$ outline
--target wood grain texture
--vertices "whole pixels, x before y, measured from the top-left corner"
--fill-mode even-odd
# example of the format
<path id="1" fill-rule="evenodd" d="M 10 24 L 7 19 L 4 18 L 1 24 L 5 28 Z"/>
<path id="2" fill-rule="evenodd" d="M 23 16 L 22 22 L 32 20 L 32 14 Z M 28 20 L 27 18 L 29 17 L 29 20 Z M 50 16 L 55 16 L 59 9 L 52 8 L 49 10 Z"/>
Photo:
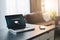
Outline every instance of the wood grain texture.
<path id="1" fill-rule="evenodd" d="M 42 11 L 41 10 L 41 0 L 32 0 L 30 1 L 31 5 L 30 3 L 31 11 L 32 12 Z"/>

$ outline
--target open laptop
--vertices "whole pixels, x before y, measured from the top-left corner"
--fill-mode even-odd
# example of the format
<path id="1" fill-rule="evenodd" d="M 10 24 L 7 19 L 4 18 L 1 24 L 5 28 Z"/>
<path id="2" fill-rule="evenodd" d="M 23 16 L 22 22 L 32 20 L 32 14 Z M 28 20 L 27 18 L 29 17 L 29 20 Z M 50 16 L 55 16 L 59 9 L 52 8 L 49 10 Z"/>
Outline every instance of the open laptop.
<path id="1" fill-rule="evenodd" d="M 8 29 L 11 29 L 17 32 L 23 32 L 31 30 L 35 30 L 33 29 L 35 28 L 28 25 L 26 25 L 25 20 L 22 14 L 19 14 L 15 15 L 7 15 L 5 16 L 7 24 Z"/>

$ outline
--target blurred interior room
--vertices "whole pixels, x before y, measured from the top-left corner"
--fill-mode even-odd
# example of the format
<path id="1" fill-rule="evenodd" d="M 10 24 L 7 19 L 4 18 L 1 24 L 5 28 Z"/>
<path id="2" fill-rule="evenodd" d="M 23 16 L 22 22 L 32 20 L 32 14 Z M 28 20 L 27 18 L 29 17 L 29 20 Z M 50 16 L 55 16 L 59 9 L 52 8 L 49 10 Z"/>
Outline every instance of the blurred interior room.
<path id="1" fill-rule="evenodd" d="M 60 0 L 0 0 L 0 40 L 60 40 Z M 20 31 L 24 30 L 22 31 L 24 32 L 16 32 L 15 29 L 20 29 Z M 25 26 L 29 26 L 29 27 L 29 31 L 28 29 L 24 29 L 25 28 L 28 28 L 28 27 Z M 30 26 L 31 26 L 33 30 L 31 30 Z M 23 25 L 25 27 L 23 28 Z M 10 26 L 12 27 L 7 27 Z"/>

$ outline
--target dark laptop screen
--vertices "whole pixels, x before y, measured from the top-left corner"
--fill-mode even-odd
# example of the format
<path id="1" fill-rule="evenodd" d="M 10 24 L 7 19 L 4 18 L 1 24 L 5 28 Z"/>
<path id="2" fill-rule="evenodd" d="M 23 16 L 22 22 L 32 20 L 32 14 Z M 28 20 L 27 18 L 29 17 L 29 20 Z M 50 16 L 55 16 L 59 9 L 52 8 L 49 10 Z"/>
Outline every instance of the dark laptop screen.
<path id="1" fill-rule="evenodd" d="M 7 24 L 7 27 L 10 29 L 20 29 L 25 28 L 26 24 L 25 26 L 25 21 L 23 15 L 21 14 L 17 15 L 9 15 L 5 16 Z"/>

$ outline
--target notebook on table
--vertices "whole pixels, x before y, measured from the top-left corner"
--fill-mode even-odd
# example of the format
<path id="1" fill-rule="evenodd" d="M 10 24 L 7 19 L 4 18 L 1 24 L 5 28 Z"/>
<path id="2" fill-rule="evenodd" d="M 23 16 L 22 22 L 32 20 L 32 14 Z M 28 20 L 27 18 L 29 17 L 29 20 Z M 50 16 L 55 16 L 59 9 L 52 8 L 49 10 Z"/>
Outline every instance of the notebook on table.
<path id="1" fill-rule="evenodd" d="M 29 27 L 31 26 L 26 25 L 24 17 L 22 14 L 18 14 L 16 15 L 6 15 L 5 17 L 8 29 L 11 29 L 17 32 L 23 32 L 27 31 L 34 30 L 34 27 Z"/>

